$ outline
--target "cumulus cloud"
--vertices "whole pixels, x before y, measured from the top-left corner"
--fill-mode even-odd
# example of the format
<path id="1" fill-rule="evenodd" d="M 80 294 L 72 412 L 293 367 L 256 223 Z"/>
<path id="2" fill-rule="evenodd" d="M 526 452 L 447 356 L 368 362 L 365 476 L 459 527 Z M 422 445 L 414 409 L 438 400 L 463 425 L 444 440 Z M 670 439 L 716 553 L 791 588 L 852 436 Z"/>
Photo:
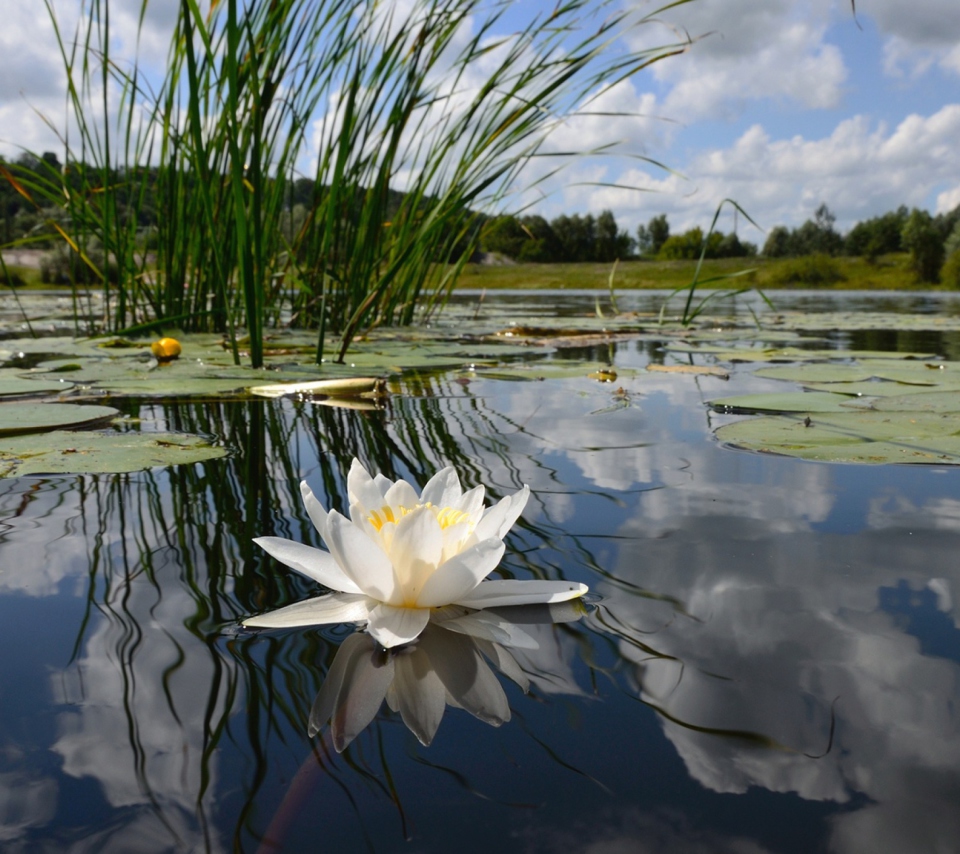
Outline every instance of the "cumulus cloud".
<path id="1" fill-rule="evenodd" d="M 666 12 L 661 20 L 669 30 L 687 34 L 694 40 L 686 56 L 654 65 L 652 74 L 670 89 L 663 102 L 667 112 L 688 122 L 708 118 L 733 118 L 746 102 L 758 99 L 785 99 L 808 108 L 832 108 L 840 102 L 847 73 L 840 49 L 826 41 L 831 4 L 822 0 L 800 4 L 786 0 L 772 0 L 759 5 L 749 0 L 703 0 L 692 6 L 680 6 Z M 639 42 L 647 46 L 665 31 L 640 30 Z"/>
<path id="2" fill-rule="evenodd" d="M 894 76 L 908 75 L 919 76 L 936 64 L 945 70 L 960 74 L 960 19 L 957 15 L 956 4 L 951 0 L 928 0 L 919 4 L 907 4 L 894 0 L 872 0 L 861 7 L 864 16 L 873 20 L 883 38 L 884 67 L 887 73 Z"/>
<path id="3" fill-rule="evenodd" d="M 574 197 L 589 209 L 613 208 L 627 224 L 647 220 L 653 211 L 666 211 L 675 230 L 709 223 L 719 203 L 726 198 L 736 199 L 765 229 L 778 224 L 796 225 L 811 217 L 818 204 L 825 201 L 837 216 L 837 228 L 846 229 L 858 220 L 894 209 L 902 204 L 927 208 L 935 195 L 937 210 L 951 210 L 960 200 L 955 177 L 960 171 L 960 151 L 954 142 L 960 132 L 960 104 L 948 104 L 931 115 L 909 115 L 893 128 L 858 115 L 840 122 L 829 135 L 814 140 L 800 135 L 776 140 L 760 124 L 750 127 L 729 147 L 700 151 L 682 168 L 685 175 L 657 173 L 649 169 L 627 168 L 616 174 L 616 183 L 647 188 L 657 194 L 652 198 L 628 190 L 584 188 Z"/>

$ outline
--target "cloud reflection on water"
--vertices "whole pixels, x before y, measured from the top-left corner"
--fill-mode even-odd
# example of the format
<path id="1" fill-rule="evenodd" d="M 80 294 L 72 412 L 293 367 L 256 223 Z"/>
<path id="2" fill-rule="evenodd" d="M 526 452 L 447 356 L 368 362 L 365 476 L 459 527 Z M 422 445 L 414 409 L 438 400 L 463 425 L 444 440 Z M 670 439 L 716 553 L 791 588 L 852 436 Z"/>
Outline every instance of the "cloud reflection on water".
<path id="1" fill-rule="evenodd" d="M 678 719 L 698 726 L 761 732 L 793 750 L 762 750 L 734 738 L 718 738 L 663 719 L 662 726 L 693 777 L 716 792 L 742 793 L 752 786 L 840 803 L 865 795 L 873 804 L 837 815 L 832 821 L 832 850 L 894 852 L 946 850 L 960 837 L 960 823 L 955 808 L 960 787 L 960 668 L 956 659 L 928 655 L 903 619 L 880 608 L 880 590 L 903 584 L 917 592 L 932 584 L 945 596 L 960 580 L 955 537 L 937 530 L 936 518 L 928 529 L 864 531 L 851 536 L 780 530 L 777 502 L 758 503 L 752 517 L 741 502 L 732 514 L 689 515 L 698 502 L 685 499 L 678 492 L 645 495 L 660 511 L 640 514 L 620 530 L 625 537 L 614 576 L 682 601 L 691 617 L 673 614 L 667 604 L 634 597 L 614 582 L 598 586 L 606 607 L 621 621 L 653 631 L 642 639 L 668 658 L 652 658 L 624 640 L 620 652 L 633 662 L 640 695 Z M 837 724 L 831 751 L 821 758 L 808 758 L 826 751 L 834 713 Z"/>

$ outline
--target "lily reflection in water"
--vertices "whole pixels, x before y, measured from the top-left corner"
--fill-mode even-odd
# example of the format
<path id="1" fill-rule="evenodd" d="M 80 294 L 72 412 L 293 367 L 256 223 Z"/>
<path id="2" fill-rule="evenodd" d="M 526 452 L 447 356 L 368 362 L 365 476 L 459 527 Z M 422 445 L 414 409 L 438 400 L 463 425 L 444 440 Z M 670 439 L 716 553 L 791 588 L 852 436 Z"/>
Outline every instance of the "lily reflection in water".
<path id="1" fill-rule="evenodd" d="M 565 669 L 557 645 L 542 642 L 552 623 L 576 621 L 585 612 L 578 601 L 556 605 L 524 606 L 472 613 L 453 606 L 441 609 L 414 642 L 386 650 L 368 633 L 356 632 L 341 644 L 313 705 L 309 720 L 309 735 L 316 735 L 329 720 L 333 745 L 339 753 L 373 721 L 385 700 L 424 746 L 432 743 L 447 705 L 463 709 L 484 722 L 498 727 L 512 716 L 506 695 L 490 664 L 527 692 L 533 679 L 549 678 Z M 570 693 L 580 693 L 574 682 L 570 683 Z"/>

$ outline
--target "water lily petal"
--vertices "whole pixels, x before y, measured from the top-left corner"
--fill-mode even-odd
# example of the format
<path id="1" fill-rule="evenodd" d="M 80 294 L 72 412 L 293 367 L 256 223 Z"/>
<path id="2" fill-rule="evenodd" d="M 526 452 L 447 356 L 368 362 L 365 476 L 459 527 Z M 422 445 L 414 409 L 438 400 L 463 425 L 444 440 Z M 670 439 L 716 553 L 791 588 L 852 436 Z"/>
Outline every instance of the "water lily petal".
<path id="1" fill-rule="evenodd" d="M 422 507 L 405 516 L 398 522 L 391 541 L 389 555 L 400 587 L 397 596 L 387 601 L 395 605 L 418 605 L 418 594 L 423 584 L 436 571 L 441 559 L 443 547 L 443 536 L 440 524 L 430 508 Z"/>
<path id="2" fill-rule="evenodd" d="M 528 500 L 530 493 L 529 487 L 525 485 L 520 491 L 505 497 L 495 505 L 487 509 L 483 517 L 477 525 L 476 532 L 478 539 L 484 539 L 492 537 L 504 538 L 519 516 Z"/>
<path id="3" fill-rule="evenodd" d="M 253 540 L 257 544 L 278 561 L 325 586 L 331 589 L 348 593 L 363 593 L 360 587 L 346 575 L 334 557 L 329 553 L 298 542 L 276 537 L 261 537 Z"/>
<path id="4" fill-rule="evenodd" d="M 395 690 L 395 702 L 405 724 L 426 747 L 430 744 L 439 726 L 445 710 L 446 689 L 433 668 L 428 657 L 417 648 L 408 653 L 395 656 L 395 674 L 393 686 Z"/>
<path id="5" fill-rule="evenodd" d="M 506 618 L 492 611 L 481 610 L 435 624 L 439 627 L 464 634 L 476 639 L 483 639 L 496 643 L 518 648 L 537 649 L 540 644 L 530 634 Z"/>
<path id="6" fill-rule="evenodd" d="M 448 466 L 435 474 L 425 485 L 420 498 L 421 503 L 430 503 L 441 508 L 454 506 L 463 494 L 459 479 L 453 467 Z"/>
<path id="7" fill-rule="evenodd" d="M 392 508 L 404 507 L 410 509 L 417 506 L 420 501 L 415 489 L 408 483 L 402 480 L 396 482 L 388 489 L 383 498 L 384 504 Z"/>
<path id="8" fill-rule="evenodd" d="M 374 478 L 374 482 L 380 491 L 381 496 L 385 496 L 390 487 L 394 484 L 394 483 L 379 472 Z"/>
<path id="9" fill-rule="evenodd" d="M 361 594 L 333 593 L 298 602 L 260 615 L 244 619 L 242 626 L 249 628 L 287 628 L 342 623 L 361 623 L 367 620 L 371 611 L 378 603 Z"/>
<path id="10" fill-rule="evenodd" d="M 329 511 L 327 525 L 327 543 L 333 556 L 344 572 L 362 591 L 373 598 L 388 602 L 397 590 L 397 583 L 391 561 L 378 544 L 359 528 L 336 511 Z"/>
<path id="11" fill-rule="evenodd" d="M 368 513 L 380 507 L 382 503 L 382 494 L 380 488 L 358 459 L 354 458 L 347 479 L 348 494 L 351 505 L 358 502 Z"/>
<path id="12" fill-rule="evenodd" d="M 301 481 L 300 488 L 303 502 L 310 518 L 316 529 L 325 540 L 326 538 L 327 511 L 315 496 L 306 481 Z"/>
<path id="13" fill-rule="evenodd" d="M 359 503 L 355 502 L 350 504 L 349 511 L 349 516 L 352 523 L 359 528 L 370 537 L 373 541 L 379 543 L 386 551 L 382 527 L 379 531 L 371 522 L 370 511 Z"/>
<path id="14" fill-rule="evenodd" d="M 429 609 L 411 608 L 398 608 L 381 602 L 369 612 L 367 631 L 383 646 L 388 649 L 411 641 L 419 636 L 429 620 L 430 613 Z"/>
<path id="15" fill-rule="evenodd" d="M 502 540 L 491 538 L 477 543 L 441 564 L 437 569 L 423 584 L 416 601 L 420 607 L 434 607 L 458 602 L 472 591 L 495 568 L 502 558 L 505 548 Z"/>
<path id="16" fill-rule="evenodd" d="M 455 504 L 450 505 L 455 509 L 466 514 L 471 517 L 478 517 L 482 508 L 485 495 L 485 487 L 481 484 L 467 491 L 457 500 Z M 479 519 L 474 519 L 475 523 Z"/>
<path id="17" fill-rule="evenodd" d="M 579 597 L 588 592 L 588 587 L 583 583 L 560 581 L 541 581 L 493 580 L 483 582 L 468 593 L 454 601 L 454 603 L 477 609 L 514 605 L 560 602 Z"/>

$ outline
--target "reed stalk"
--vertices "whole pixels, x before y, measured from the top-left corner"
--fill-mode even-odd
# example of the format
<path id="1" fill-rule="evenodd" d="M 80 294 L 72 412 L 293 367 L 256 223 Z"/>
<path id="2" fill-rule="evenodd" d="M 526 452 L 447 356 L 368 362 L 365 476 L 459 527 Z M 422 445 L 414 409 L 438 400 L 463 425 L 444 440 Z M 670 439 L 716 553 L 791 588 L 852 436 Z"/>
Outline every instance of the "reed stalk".
<path id="1" fill-rule="evenodd" d="M 111 54 L 110 0 L 89 0 L 73 36 L 55 29 L 68 80 L 68 128 L 61 133 L 68 173 L 35 182 L 39 205 L 63 211 L 63 237 L 107 292 L 109 309 L 101 330 L 116 333 L 164 325 L 226 333 L 238 361 L 244 348 L 255 366 L 262 364 L 264 329 L 283 323 L 318 328 L 317 362 L 323 360 L 329 334 L 340 336 L 334 352 L 341 362 L 353 337 L 373 325 L 410 323 L 440 307 L 476 246 L 484 215 L 503 207 L 524 182 L 527 167 L 547 154 L 550 133 L 606 89 L 687 46 L 687 42 L 642 51 L 629 48 L 622 37 L 651 18 L 630 15 L 611 0 L 570 0 L 518 27 L 505 24 L 506 3 L 475 0 L 420 0 L 407 12 L 373 0 L 279 0 L 256 2 L 182 0 L 163 77 L 156 81 L 135 61 L 124 65 Z M 304 178 L 310 179 L 308 198 L 294 201 Z M 99 267 L 87 249 L 102 248 Z"/>

